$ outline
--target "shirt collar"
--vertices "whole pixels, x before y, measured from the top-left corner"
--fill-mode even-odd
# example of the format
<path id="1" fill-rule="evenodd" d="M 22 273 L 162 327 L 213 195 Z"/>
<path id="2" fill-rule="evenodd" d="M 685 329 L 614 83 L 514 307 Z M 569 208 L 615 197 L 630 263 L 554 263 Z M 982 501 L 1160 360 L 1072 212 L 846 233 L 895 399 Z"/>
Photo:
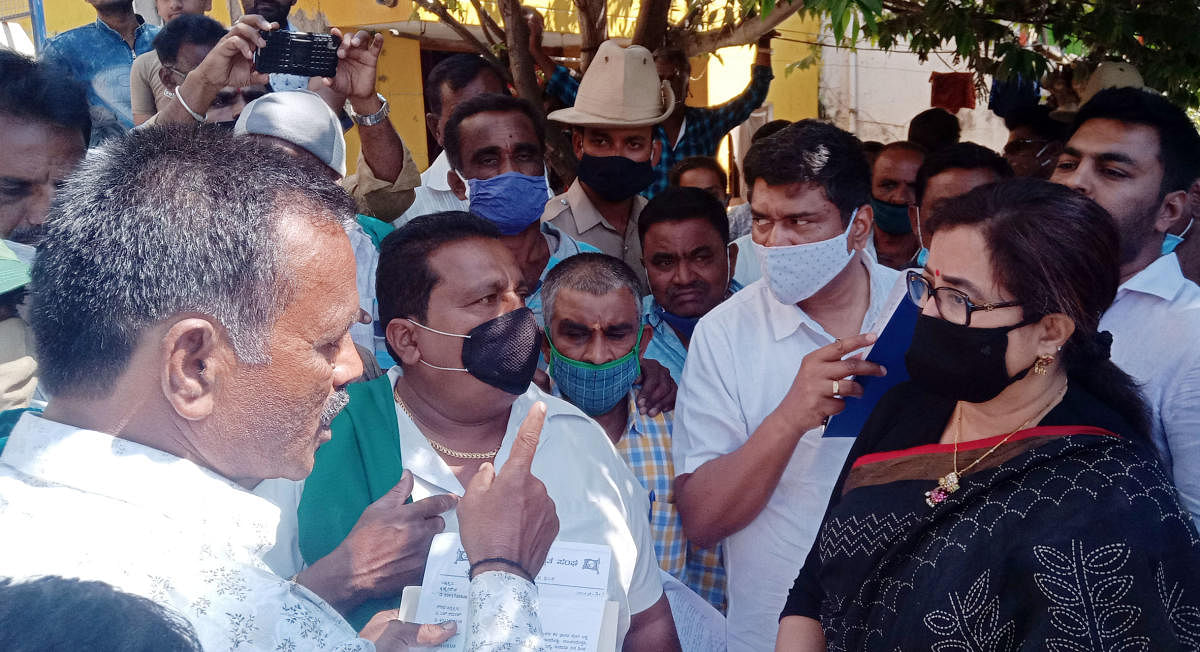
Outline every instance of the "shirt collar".
<path id="1" fill-rule="evenodd" d="M 103 496 L 176 519 L 220 522 L 226 529 L 231 522 L 247 535 L 247 540 L 239 543 L 253 550 L 264 551 L 273 546 L 280 510 L 266 500 L 255 495 L 223 477 L 192 462 L 144 445 L 107 434 L 58 423 L 27 412 L 15 426 L 0 460 L 36 480 L 73 488 L 85 493 Z"/>
<path id="2" fill-rule="evenodd" d="M 447 176 L 451 169 L 445 150 L 443 150 L 434 160 L 427 170 L 422 175 L 422 184 L 434 190 L 445 192 L 452 191 L 447 180 Z"/>
<path id="3" fill-rule="evenodd" d="M 587 196 L 578 178 L 568 187 L 566 198 L 574 219 L 577 232 L 581 234 L 598 225 L 602 225 L 612 230 L 616 231 L 602 216 Z"/>
<path id="4" fill-rule="evenodd" d="M 1160 257 L 1121 285 L 1118 289 L 1118 296 L 1125 292 L 1134 292 L 1152 295 L 1168 301 L 1173 301 L 1187 282 L 1183 274 L 1176 254 L 1172 253 Z"/>
<path id="5" fill-rule="evenodd" d="M 124 42 L 124 37 L 122 36 L 101 19 L 98 17 L 94 24 L 103 30 L 106 30 L 122 39 Z M 135 31 L 135 41 L 136 39 L 136 34 L 141 32 L 147 25 L 144 18 L 139 13 L 134 15 L 138 25 Z"/>

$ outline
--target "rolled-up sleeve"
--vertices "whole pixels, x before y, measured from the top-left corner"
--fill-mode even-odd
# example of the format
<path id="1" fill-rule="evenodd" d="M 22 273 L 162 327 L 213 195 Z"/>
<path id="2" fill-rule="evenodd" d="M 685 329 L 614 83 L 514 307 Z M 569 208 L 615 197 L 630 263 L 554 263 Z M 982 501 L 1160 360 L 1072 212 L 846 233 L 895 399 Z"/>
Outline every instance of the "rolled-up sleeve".
<path id="1" fill-rule="evenodd" d="M 358 156 L 355 173 L 344 178 L 341 185 L 354 198 L 359 212 L 389 223 L 400 217 L 413 203 L 415 196 L 414 189 L 420 185 L 420 176 L 409 149 L 404 145 L 404 164 L 394 183 L 378 179 L 361 154 Z"/>

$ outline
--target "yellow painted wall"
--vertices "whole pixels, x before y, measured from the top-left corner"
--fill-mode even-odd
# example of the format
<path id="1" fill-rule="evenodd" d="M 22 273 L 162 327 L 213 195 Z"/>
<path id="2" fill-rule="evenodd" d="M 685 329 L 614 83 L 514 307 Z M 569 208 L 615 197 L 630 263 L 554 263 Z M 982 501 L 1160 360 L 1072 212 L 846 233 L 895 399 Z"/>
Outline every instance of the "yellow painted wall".
<path id="1" fill-rule="evenodd" d="M 419 42 L 413 39 L 392 36 L 386 33 L 384 47 L 378 67 L 377 89 L 388 99 L 390 106 L 390 119 L 399 134 L 413 154 L 414 160 L 421 169 L 427 167 L 429 158 L 426 145 L 422 81 L 419 60 Z M 353 171 L 360 147 L 357 130 L 352 128 L 346 135 L 348 168 Z"/>
<path id="2" fill-rule="evenodd" d="M 46 24 L 47 36 L 53 36 L 69 29 L 96 21 L 96 11 L 92 6 L 83 0 L 42 0 Z M 228 6 L 224 0 L 213 0 L 213 8 L 207 15 L 227 26 L 230 22 Z"/>

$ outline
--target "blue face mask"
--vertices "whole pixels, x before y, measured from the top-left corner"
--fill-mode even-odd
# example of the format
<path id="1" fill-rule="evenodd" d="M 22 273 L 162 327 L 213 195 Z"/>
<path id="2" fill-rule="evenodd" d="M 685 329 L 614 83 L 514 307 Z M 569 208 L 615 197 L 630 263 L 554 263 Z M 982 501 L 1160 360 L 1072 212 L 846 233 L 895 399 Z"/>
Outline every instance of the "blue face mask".
<path id="1" fill-rule="evenodd" d="M 870 204 L 873 210 L 874 222 L 883 232 L 894 235 L 900 235 L 913 232 L 908 217 L 908 205 L 891 203 L 871 197 Z"/>
<path id="2" fill-rule="evenodd" d="M 1177 246 L 1183 242 L 1186 235 L 1194 223 L 1194 218 L 1189 221 L 1188 225 L 1181 234 L 1165 234 L 1161 251 L 1161 255 L 1167 255 L 1174 252 Z"/>
<path id="3" fill-rule="evenodd" d="M 504 236 L 517 235 L 541 218 L 548 196 L 548 186 L 544 176 L 530 176 L 515 172 L 509 172 L 487 179 L 466 179 L 469 190 L 469 211 L 495 224 Z"/>
<path id="4" fill-rule="evenodd" d="M 547 336 L 551 351 L 548 374 L 553 378 L 564 398 L 590 416 L 595 416 L 607 413 L 628 395 L 640 373 L 639 355 L 643 326 L 639 325 L 637 340 L 629 353 L 615 360 L 602 364 L 592 364 L 565 357 L 557 349 L 551 339 Z"/>
<path id="5" fill-rule="evenodd" d="M 674 314 L 666 310 L 661 306 L 656 306 L 656 312 L 667 324 L 690 340 L 700 317 L 682 317 Z"/>

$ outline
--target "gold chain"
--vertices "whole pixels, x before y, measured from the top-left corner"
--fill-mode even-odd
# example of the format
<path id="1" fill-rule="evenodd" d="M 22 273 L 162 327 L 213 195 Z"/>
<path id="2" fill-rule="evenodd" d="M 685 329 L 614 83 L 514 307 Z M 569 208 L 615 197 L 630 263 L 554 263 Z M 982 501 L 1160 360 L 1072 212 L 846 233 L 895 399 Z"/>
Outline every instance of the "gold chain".
<path id="1" fill-rule="evenodd" d="M 1055 404 L 1062 400 L 1068 387 L 1064 386 L 1051 401 L 1016 429 L 1009 433 L 1000 441 L 960 472 L 957 466 L 957 456 L 959 441 L 962 431 L 962 410 L 960 405 L 958 410 L 954 443 L 953 460 L 954 474 L 958 477 L 964 474 L 988 456 L 1018 432 L 1023 430 Z"/>
<path id="2" fill-rule="evenodd" d="M 500 447 L 487 452 L 470 452 L 458 451 L 445 446 L 429 437 L 420 427 L 418 421 L 398 392 L 398 382 L 393 391 L 394 397 L 397 403 L 433 448 L 440 453 L 454 458 L 475 460 L 484 459 L 492 459 L 499 453 Z"/>
<path id="3" fill-rule="evenodd" d="M 1042 415 L 1065 396 L 1068 386 L 1065 384 L 1055 397 L 1031 418 L 1009 433 L 973 462 L 960 471 L 957 465 L 957 454 L 962 431 L 962 411 L 961 406 L 957 407 L 953 454 L 953 471 L 937 479 L 938 486 L 930 491 L 925 492 L 925 502 L 931 507 L 935 507 L 959 489 L 961 476 L 978 464 L 1005 443 L 1013 436 L 1027 427 L 1036 419 Z"/>

